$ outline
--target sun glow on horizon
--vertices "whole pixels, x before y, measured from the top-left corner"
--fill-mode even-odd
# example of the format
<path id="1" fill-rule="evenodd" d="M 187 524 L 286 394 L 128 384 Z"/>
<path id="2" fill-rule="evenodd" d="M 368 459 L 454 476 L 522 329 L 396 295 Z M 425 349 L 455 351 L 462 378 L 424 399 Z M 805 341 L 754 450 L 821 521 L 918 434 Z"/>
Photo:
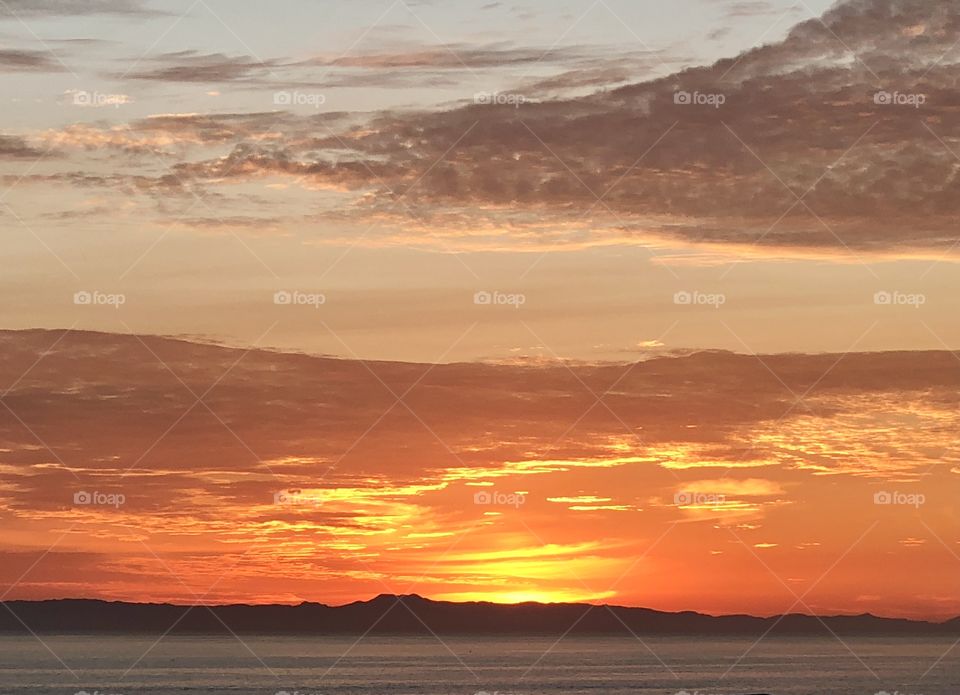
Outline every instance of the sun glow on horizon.
<path id="1" fill-rule="evenodd" d="M 435 600 L 457 602 L 486 602 L 498 604 L 511 605 L 526 603 L 540 603 L 544 604 L 559 603 L 592 603 L 602 601 L 616 596 L 616 591 L 590 592 L 585 590 L 581 592 L 570 590 L 549 590 L 532 589 L 512 591 L 480 591 L 445 593 L 436 595 Z"/>

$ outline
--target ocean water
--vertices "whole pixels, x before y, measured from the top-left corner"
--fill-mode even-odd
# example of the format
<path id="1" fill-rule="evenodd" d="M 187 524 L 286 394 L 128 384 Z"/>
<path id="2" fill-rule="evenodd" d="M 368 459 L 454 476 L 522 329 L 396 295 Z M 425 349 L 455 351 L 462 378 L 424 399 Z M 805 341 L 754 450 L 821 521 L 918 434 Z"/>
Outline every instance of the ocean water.
<path id="1" fill-rule="evenodd" d="M 579 638 L 518 637 L 498 638 L 367 637 L 360 641 L 344 637 L 172 637 L 43 636 L 43 643 L 33 637 L 0 637 L 0 689 L 1 693 L 118 695 L 141 694 L 332 695 L 478 695 L 554 695 L 659 694 L 738 695 L 760 693 L 826 695 L 956 695 L 960 694 L 960 646 L 952 650 L 952 640 L 859 638 L 855 639 L 767 639 L 756 645 L 749 639 L 679 638 Z"/>

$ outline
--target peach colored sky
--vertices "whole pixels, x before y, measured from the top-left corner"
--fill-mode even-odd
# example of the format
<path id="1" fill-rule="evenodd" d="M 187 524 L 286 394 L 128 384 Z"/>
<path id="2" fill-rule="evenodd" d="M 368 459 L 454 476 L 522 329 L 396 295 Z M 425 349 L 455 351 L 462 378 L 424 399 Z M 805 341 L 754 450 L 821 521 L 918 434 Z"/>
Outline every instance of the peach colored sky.
<path id="1" fill-rule="evenodd" d="M 479 327 L 446 356 L 463 360 L 561 356 L 589 360 L 623 359 L 649 343 L 757 352 L 940 349 L 960 341 L 955 263 L 958 152 L 952 68 L 957 57 L 947 8 L 920 2 L 746 3 L 688 0 L 671 9 L 613 1 L 589 9 L 532 2 L 370 5 L 332 10 L 295 0 L 280 7 L 239 10 L 231 3 L 187 4 L 111 0 L 83 10 L 71 3 L 11 3 L 1 18 L 0 75 L 8 98 L 0 122 L 0 184 L 7 270 L 0 281 L 5 328 L 43 327 L 204 336 L 252 345 L 275 320 L 271 297 L 278 290 L 320 293 L 328 299 L 321 312 L 288 311 L 267 337 L 270 346 L 347 356 L 344 348 L 317 325 L 323 319 L 363 357 L 434 361 L 476 317 Z M 472 296 L 480 290 L 525 295 L 522 311 L 472 312 Z M 122 310 L 77 312 L 71 299 L 77 290 L 127 296 Z M 722 311 L 674 303 L 677 291 L 725 296 Z M 925 300 L 877 306 L 876 293 Z"/>

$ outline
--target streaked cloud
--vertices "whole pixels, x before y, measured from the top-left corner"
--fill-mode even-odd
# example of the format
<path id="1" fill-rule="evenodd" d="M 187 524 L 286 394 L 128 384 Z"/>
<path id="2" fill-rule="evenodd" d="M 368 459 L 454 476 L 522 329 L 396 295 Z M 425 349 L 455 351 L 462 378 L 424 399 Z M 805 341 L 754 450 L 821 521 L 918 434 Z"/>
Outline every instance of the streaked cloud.
<path id="1" fill-rule="evenodd" d="M 0 10 L 0 19 L 11 19 L 19 16 L 52 17 L 63 17 L 97 15 L 115 15 L 132 17 L 165 14 L 153 8 L 144 0 L 5 0 Z"/>
<path id="2" fill-rule="evenodd" d="M 270 70 L 272 64 L 246 56 L 230 56 L 222 54 L 202 54 L 195 51 L 183 51 L 164 55 L 144 61 L 143 65 L 131 72 L 122 73 L 122 77 L 130 79 L 166 82 L 190 82 L 215 84 L 236 81 Z"/>
<path id="3" fill-rule="evenodd" d="M 51 53 L 43 51 L 16 49 L 2 49 L 0 53 L 0 72 L 58 72 L 66 70 L 55 58 Z"/>

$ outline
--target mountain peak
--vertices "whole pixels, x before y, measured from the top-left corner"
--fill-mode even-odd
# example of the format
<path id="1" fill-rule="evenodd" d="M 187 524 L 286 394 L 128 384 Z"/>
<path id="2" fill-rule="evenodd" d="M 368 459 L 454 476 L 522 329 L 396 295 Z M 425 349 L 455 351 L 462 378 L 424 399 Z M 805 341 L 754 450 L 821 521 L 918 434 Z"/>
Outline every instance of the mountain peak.
<path id="1" fill-rule="evenodd" d="M 377 603 L 401 601 L 406 603 L 413 602 L 428 603 L 433 602 L 417 594 L 401 594 L 381 593 L 366 603 Z"/>

